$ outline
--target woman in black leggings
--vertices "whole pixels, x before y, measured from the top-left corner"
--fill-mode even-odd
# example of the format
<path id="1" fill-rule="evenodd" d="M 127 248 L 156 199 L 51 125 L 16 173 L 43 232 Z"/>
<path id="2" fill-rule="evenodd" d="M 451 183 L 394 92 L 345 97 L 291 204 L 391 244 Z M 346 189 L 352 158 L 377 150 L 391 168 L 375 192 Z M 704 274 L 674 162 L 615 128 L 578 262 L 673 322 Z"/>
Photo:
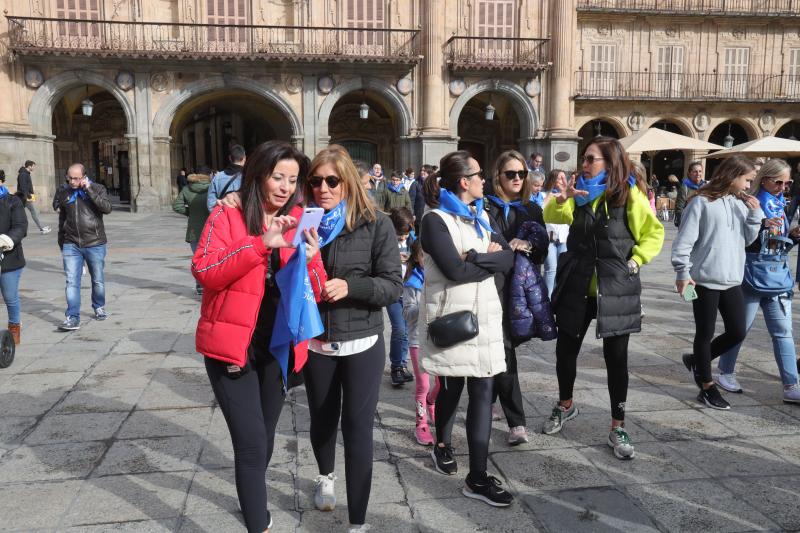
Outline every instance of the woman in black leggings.
<path id="1" fill-rule="evenodd" d="M 287 246 L 303 208 L 297 206 L 298 181 L 306 176 L 309 159 L 285 142 L 269 142 L 258 146 L 250 156 L 244 169 L 244 180 L 241 196 L 242 209 L 216 207 L 209 217 L 192 262 L 192 273 L 205 289 L 196 336 L 197 351 L 205 355 L 205 366 L 216 398 L 229 429 L 233 445 L 237 493 L 248 532 L 267 531 L 272 522 L 267 506 L 265 475 L 273 450 L 275 429 L 284 401 L 285 391 L 298 382 L 298 373 L 306 362 L 308 343 L 299 343 L 291 351 L 271 351 L 269 347 L 275 328 L 285 327 L 274 322 L 280 293 L 274 282 L 275 273 L 285 265 L 295 251 Z M 306 233 L 306 252 L 309 278 L 318 301 L 327 277 L 318 252 L 316 232 Z"/>

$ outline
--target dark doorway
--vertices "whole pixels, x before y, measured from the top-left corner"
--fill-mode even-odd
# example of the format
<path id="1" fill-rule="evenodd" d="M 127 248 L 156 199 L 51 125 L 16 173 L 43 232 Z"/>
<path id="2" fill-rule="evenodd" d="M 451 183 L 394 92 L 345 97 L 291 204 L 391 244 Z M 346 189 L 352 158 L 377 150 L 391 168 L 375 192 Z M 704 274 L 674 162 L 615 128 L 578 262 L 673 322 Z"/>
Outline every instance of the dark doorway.
<path id="1" fill-rule="evenodd" d="M 117 154 L 117 160 L 119 172 L 118 181 L 120 201 L 129 203 L 131 199 L 130 174 L 129 169 L 129 158 L 128 151 L 119 151 Z"/>
<path id="2" fill-rule="evenodd" d="M 370 167 L 376 163 L 379 163 L 377 145 L 374 143 L 363 141 L 352 141 L 346 140 L 338 143 L 347 150 L 352 160 L 359 160 L 365 163 Z M 384 172 L 390 171 L 393 169 L 384 169 Z"/>

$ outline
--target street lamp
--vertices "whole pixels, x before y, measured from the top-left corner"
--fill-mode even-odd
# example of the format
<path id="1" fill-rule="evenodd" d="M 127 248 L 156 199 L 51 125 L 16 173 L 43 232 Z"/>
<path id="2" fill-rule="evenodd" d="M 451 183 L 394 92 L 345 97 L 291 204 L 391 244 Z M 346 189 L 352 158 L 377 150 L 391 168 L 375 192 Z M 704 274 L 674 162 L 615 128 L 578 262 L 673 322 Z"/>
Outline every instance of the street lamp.
<path id="1" fill-rule="evenodd" d="M 91 117 L 92 115 L 94 104 L 89 98 L 89 91 L 87 85 L 86 90 L 86 97 L 81 103 L 81 110 L 83 115 L 87 117 Z"/>
<path id="2" fill-rule="evenodd" d="M 362 103 L 359 108 L 359 118 L 362 120 L 367 120 L 369 116 L 369 107 L 365 100 L 365 94 L 366 93 L 362 92 Z"/>
<path id="3" fill-rule="evenodd" d="M 492 105 L 491 100 L 491 94 L 489 97 L 489 102 L 485 109 L 485 120 L 489 121 L 493 120 L 495 113 L 496 108 Z"/>
<path id="4" fill-rule="evenodd" d="M 735 140 L 733 136 L 731 134 L 731 124 L 729 121 L 728 129 L 728 133 L 724 139 L 724 140 L 723 144 L 724 148 L 731 148 L 733 145 Z"/>

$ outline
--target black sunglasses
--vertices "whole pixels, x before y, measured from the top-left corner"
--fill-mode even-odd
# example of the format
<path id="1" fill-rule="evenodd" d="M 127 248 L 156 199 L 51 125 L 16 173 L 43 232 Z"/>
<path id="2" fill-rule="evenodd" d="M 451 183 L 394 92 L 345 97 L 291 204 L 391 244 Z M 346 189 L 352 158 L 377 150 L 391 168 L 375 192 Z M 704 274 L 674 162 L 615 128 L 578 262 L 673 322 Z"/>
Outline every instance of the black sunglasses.
<path id="1" fill-rule="evenodd" d="M 318 188 L 322 186 L 323 179 L 330 189 L 337 188 L 341 181 L 341 178 L 333 175 L 323 177 L 321 176 L 312 176 L 309 178 L 309 182 L 312 188 Z"/>
<path id="2" fill-rule="evenodd" d="M 522 170 L 516 171 L 510 170 L 508 171 L 504 171 L 503 173 L 507 180 L 511 181 L 515 179 L 517 176 L 522 180 L 526 179 L 529 173 L 527 170 Z"/>
<path id="3" fill-rule="evenodd" d="M 586 162 L 590 165 L 594 163 L 595 161 L 599 160 L 603 160 L 604 158 L 591 155 L 586 155 L 581 158 L 581 160 Z"/>
<path id="4" fill-rule="evenodd" d="M 482 180 L 484 177 L 484 172 L 482 169 L 478 171 L 470 174 L 464 175 L 464 178 L 466 178 L 470 179 L 475 176 L 479 176 Z"/>

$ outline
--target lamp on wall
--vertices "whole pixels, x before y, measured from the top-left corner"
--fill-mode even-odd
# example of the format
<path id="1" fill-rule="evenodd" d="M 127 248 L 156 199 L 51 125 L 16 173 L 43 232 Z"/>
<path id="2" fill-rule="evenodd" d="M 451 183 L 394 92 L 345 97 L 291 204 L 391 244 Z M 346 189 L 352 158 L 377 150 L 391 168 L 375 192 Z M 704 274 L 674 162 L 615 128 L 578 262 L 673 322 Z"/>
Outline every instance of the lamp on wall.
<path id="1" fill-rule="evenodd" d="M 92 115 L 94 104 L 89 98 L 89 90 L 87 84 L 86 91 L 86 97 L 81 103 L 81 110 L 83 115 L 87 117 L 91 117 Z"/>
<path id="2" fill-rule="evenodd" d="M 491 94 L 489 97 L 489 102 L 485 109 L 485 120 L 489 121 L 493 120 L 495 114 L 496 108 L 492 105 L 491 100 Z"/>
<path id="3" fill-rule="evenodd" d="M 728 128 L 728 133 L 724 139 L 724 140 L 723 144 L 724 148 L 731 148 L 733 145 L 735 140 L 733 136 L 731 134 L 731 124 L 729 121 Z"/>
<path id="4" fill-rule="evenodd" d="M 369 107 L 365 100 L 365 95 L 362 91 L 362 103 L 359 108 L 359 118 L 362 120 L 367 120 L 369 116 Z"/>

